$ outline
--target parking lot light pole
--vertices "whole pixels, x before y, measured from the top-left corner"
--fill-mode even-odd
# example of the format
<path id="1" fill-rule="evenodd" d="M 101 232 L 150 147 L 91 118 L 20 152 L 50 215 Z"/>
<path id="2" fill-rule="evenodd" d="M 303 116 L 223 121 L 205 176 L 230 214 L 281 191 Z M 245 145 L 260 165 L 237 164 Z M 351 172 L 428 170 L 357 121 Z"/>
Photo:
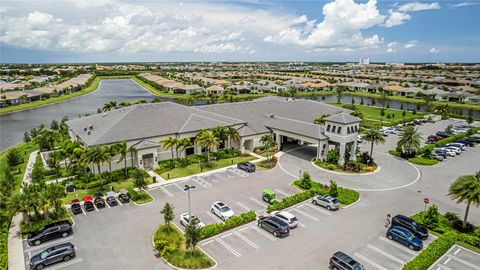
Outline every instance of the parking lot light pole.
<path id="1" fill-rule="evenodd" d="M 189 221 L 189 225 L 190 223 L 192 218 L 191 217 L 191 206 L 190 189 L 196 188 L 194 187 L 196 186 L 185 185 L 184 191 L 188 192 L 187 193 L 188 201 L 188 209 Z"/>

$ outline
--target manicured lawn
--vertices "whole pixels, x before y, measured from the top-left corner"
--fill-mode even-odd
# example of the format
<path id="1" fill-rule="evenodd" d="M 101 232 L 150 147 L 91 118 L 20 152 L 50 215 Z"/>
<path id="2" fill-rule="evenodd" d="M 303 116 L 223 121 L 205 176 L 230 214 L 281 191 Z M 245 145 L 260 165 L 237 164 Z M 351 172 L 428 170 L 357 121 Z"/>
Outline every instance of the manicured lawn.
<path id="1" fill-rule="evenodd" d="M 249 155 L 249 156 L 240 157 L 236 157 L 231 159 L 224 159 L 213 161 L 211 161 L 212 165 L 211 167 L 206 167 L 205 164 L 202 164 L 202 171 L 198 164 L 191 164 L 185 167 L 180 167 L 161 173 L 162 178 L 167 179 L 165 180 L 188 176 L 200 173 L 225 167 L 233 165 L 242 162 L 250 161 L 255 159 L 255 157 Z"/>
<path id="2" fill-rule="evenodd" d="M 21 185 L 23 181 L 23 177 L 28 160 L 29 156 L 33 151 L 38 150 L 38 146 L 32 142 L 28 143 L 21 143 L 14 147 L 23 158 L 23 163 L 16 166 L 12 172 L 14 176 L 15 180 L 15 191 L 12 193 L 14 194 L 19 191 Z M 7 166 L 7 157 L 8 149 L 0 154 L 0 177 L 4 177 L 5 170 Z M 19 171 L 20 168 L 20 173 Z"/>
<path id="3" fill-rule="evenodd" d="M 82 200 L 84 196 L 94 196 L 98 191 L 99 193 L 100 188 L 98 187 L 99 188 L 85 189 L 79 189 L 75 190 L 75 192 L 69 194 L 63 199 L 63 203 L 66 204 L 70 204 L 71 200 L 75 199 L 79 199 Z M 121 189 L 126 189 L 133 188 L 133 178 L 130 178 L 126 180 L 109 183 L 104 186 L 104 193 L 108 191 L 110 191 L 110 187 L 113 187 L 114 192 L 117 192 Z M 149 178 L 145 178 L 147 184 L 151 184 L 153 179 Z"/>
<path id="4" fill-rule="evenodd" d="M 262 153 L 261 156 L 266 157 L 270 157 L 276 154 L 276 152 L 274 151 L 267 151 L 269 152 Z"/>
<path id="5" fill-rule="evenodd" d="M 154 200 L 153 199 L 151 195 L 145 191 L 143 190 L 142 189 L 139 193 L 140 197 L 139 199 L 135 200 L 134 199 L 135 203 L 140 204 L 145 204 L 150 202 Z"/>
<path id="6" fill-rule="evenodd" d="M 215 263 L 213 260 L 200 250 L 196 249 L 192 254 L 186 247 L 186 240 L 182 232 L 179 231 L 176 226 L 171 225 L 161 224 L 154 235 L 154 239 L 155 247 L 161 255 L 163 246 L 167 245 L 171 245 L 175 247 L 173 250 L 167 253 L 163 254 L 163 258 L 174 266 L 187 269 L 202 269 L 212 267 Z"/>
<path id="7" fill-rule="evenodd" d="M 362 113 L 365 120 L 377 122 L 381 123 L 382 119 L 381 112 L 382 107 L 377 107 L 361 105 L 355 105 L 358 110 Z M 395 121 L 399 121 L 403 120 L 402 110 L 384 108 L 385 114 L 383 118 L 383 124 L 387 124 L 391 123 Z M 405 119 L 409 120 L 415 118 L 422 118 L 424 114 L 422 113 L 413 114 L 412 112 L 406 112 Z M 332 103 L 328 103 L 328 104 L 341 107 L 345 104 Z M 387 117 L 388 114 L 392 115 L 393 113 L 394 117 L 389 119 Z"/>

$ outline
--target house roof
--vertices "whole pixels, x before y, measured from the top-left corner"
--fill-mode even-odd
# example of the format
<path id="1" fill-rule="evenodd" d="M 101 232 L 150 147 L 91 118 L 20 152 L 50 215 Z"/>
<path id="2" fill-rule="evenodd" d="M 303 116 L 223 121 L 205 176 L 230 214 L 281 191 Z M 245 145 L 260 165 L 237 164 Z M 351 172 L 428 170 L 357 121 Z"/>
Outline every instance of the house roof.
<path id="1" fill-rule="evenodd" d="M 321 140 L 329 138 L 324 135 L 324 127 L 316 124 L 287 118 L 270 115 L 266 115 L 265 125 L 267 128 L 279 130 L 289 132 L 295 134 Z"/>
<path id="2" fill-rule="evenodd" d="M 77 136 L 88 145 L 108 144 L 124 140 L 138 140 L 146 138 L 162 136 L 184 132 L 197 131 L 203 128 L 209 129 L 218 126 L 229 126 L 246 123 L 233 117 L 224 116 L 211 112 L 201 110 L 195 107 L 190 107 L 170 102 L 163 102 L 161 103 L 140 104 L 110 111 L 107 113 L 92 115 L 68 121 L 67 124 Z M 94 128 L 89 129 L 90 125 Z"/>
<path id="3" fill-rule="evenodd" d="M 340 113 L 324 118 L 323 120 L 337 123 L 344 124 L 348 124 L 361 122 L 361 119 L 353 116 L 349 114 L 345 113 Z"/>
<path id="4" fill-rule="evenodd" d="M 152 141 L 146 140 L 142 140 L 137 143 L 133 145 L 132 145 L 135 149 L 139 150 L 144 149 L 154 148 L 160 146 L 160 144 Z"/>

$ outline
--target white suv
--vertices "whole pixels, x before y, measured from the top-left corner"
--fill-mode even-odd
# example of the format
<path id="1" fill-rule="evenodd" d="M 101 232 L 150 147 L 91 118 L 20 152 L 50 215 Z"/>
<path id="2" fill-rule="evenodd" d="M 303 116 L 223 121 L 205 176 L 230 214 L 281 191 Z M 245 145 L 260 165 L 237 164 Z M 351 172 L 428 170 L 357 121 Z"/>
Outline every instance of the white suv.
<path id="1" fill-rule="evenodd" d="M 234 212 L 224 203 L 220 201 L 216 201 L 218 202 L 213 203 L 211 208 L 211 212 L 216 215 L 221 219 L 224 221 L 234 216 Z"/>
<path id="2" fill-rule="evenodd" d="M 296 228 L 298 226 L 299 222 L 297 217 L 290 213 L 285 211 L 274 211 L 270 214 L 279 218 L 288 224 L 290 229 Z"/>

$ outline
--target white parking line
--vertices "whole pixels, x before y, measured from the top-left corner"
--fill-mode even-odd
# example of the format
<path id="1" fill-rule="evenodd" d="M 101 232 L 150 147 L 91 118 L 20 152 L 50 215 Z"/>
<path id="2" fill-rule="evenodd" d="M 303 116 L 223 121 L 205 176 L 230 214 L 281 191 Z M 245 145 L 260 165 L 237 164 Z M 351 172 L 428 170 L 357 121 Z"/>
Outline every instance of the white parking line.
<path id="1" fill-rule="evenodd" d="M 234 255 L 237 257 L 237 258 L 241 256 L 241 254 L 235 250 L 230 246 L 224 242 L 224 241 L 219 238 L 215 238 L 215 240 L 223 246 Z"/>
<path id="2" fill-rule="evenodd" d="M 437 270 L 453 270 L 443 265 L 439 265 L 441 264 L 437 265 Z"/>
<path id="3" fill-rule="evenodd" d="M 117 199 L 118 204 L 121 206 L 123 206 L 123 203 L 119 202 L 121 201 Z"/>
<path id="4" fill-rule="evenodd" d="M 446 265 L 451 259 L 450 256 L 449 259 L 448 257 L 446 261 L 445 259 L 445 262 L 442 264 Z"/>
<path id="5" fill-rule="evenodd" d="M 321 220 L 304 212 L 297 208 L 292 208 L 294 209 L 290 209 L 293 210 L 308 218 L 309 218 L 317 222 L 318 222 Z"/>
<path id="6" fill-rule="evenodd" d="M 315 206 L 308 203 L 306 203 L 299 206 L 308 206 L 310 208 L 327 215 L 332 215 L 332 213 L 327 211 L 328 210 L 324 210 L 320 208 L 322 206 Z"/>
<path id="7" fill-rule="evenodd" d="M 387 270 L 387 269 L 381 266 L 367 258 L 360 254 L 356 252 L 353 255 L 357 257 L 371 265 L 378 269 L 383 270 Z"/>
<path id="8" fill-rule="evenodd" d="M 455 257 L 461 250 L 459 247 L 454 253 Z"/>
<path id="9" fill-rule="evenodd" d="M 50 270 L 55 270 L 60 269 L 65 267 L 70 266 L 76 263 L 83 261 L 83 258 L 77 258 L 79 259 L 74 259 L 62 264 L 55 267 L 53 267 L 47 268 Z"/>
<path id="10" fill-rule="evenodd" d="M 212 186 L 211 184 L 206 181 L 201 177 L 197 176 L 189 178 L 191 179 L 195 182 L 200 185 L 204 188 L 208 188 Z"/>
<path id="11" fill-rule="evenodd" d="M 407 263 L 403 261 L 388 253 L 370 244 L 367 244 L 367 247 L 387 257 L 403 265 Z"/>
<path id="12" fill-rule="evenodd" d="M 274 189 L 277 193 L 281 194 L 287 197 L 292 196 L 288 194 L 283 191 L 278 189 Z"/>
<path id="13" fill-rule="evenodd" d="M 229 236 L 232 236 L 234 234 L 231 232 L 226 234 L 225 234 L 221 236 L 222 239 Z"/>
<path id="14" fill-rule="evenodd" d="M 110 203 L 105 202 L 107 203 L 105 203 L 108 208 L 112 208 L 111 207 L 109 204 Z"/>
<path id="15" fill-rule="evenodd" d="M 248 244 L 254 248 L 257 249 L 259 249 L 259 246 L 238 232 L 234 232 L 234 234 L 243 240 Z"/>
<path id="16" fill-rule="evenodd" d="M 206 212 L 207 214 L 215 220 L 218 220 L 220 218 L 218 217 L 212 213 L 210 212 Z"/>
<path id="17" fill-rule="evenodd" d="M 252 197 L 249 197 L 249 199 L 262 206 L 262 207 L 266 207 L 268 205 L 263 202 L 259 200 Z"/>
<path id="18" fill-rule="evenodd" d="M 160 186 L 160 189 L 166 194 L 168 195 L 166 196 L 173 197 L 173 195 L 166 189 L 162 186 Z"/>
<path id="19" fill-rule="evenodd" d="M 419 254 L 405 247 L 401 246 L 395 242 L 384 237 L 379 237 L 379 239 L 389 244 L 406 252 L 414 256 L 415 256 Z"/>
<path id="20" fill-rule="evenodd" d="M 67 243 L 73 240 L 73 235 L 63 238 L 59 238 L 59 239 L 47 242 L 44 244 L 37 246 L 33 246 L 28 248 L 24 250 L 25 253 L 34 252 L 38 250 L 43 250 L 50 247 L 61 244 L 66 243 Z"/>
<path id="21" fill-rule="evenodd" d="M 298 222 L 299 226 L 303 228 L 308 227 L 304 224 L 299 222 L 299 224 Z"/>
<path id="22" fill-rule="evenodd" d="M 255 230 L 261 234 L 262 235 L 273 241 L 276 241 L 275 237 L 271 236 L 273 235 L 268 234 L 264 231 L 262 231 L 262 230 L 258 228 L 253 225 L 250 225 L 249 227 Z"/>
<path id="23" fill-rule="evenodd" d="M 237 206 L 238 205 L 247 211 L 250 211 L 251 209 L 239 202 L 236 202 Z"/>
<path id="24" fill-rule="evenodd" d="M 95 204 L 94 205 L 94 208 L 98 213 L 99 211 Z"/>
<path id="25" fill-rule="evenodd" d="M 475 269 L 480 270 L 480 267 L 469 262 L 462 259 L 456 257 L 452 255 L 449 254 L 446 256 L 454 260 L 470 267 Z"/>
<path id="26" fill-rule="evenodd" d="M 214 240 L 210 240 L 208 241 L 200 244 L 203 246 L 211 243 L 215 241 Z"/>
<path id="27" fill-rule="evenodd" d="M 83 214 L 86 215 L 86 211 L 83 209 L 84 207 L 79 208 L 81 209 Z"/>
<path id="28" fill-rule="evenodd" d="M 177 185 L 179 184 L 176 183 L 174 183 L 175 186 L 183 192 L 186 193 L 186 191 L 181 187 Z"/>

